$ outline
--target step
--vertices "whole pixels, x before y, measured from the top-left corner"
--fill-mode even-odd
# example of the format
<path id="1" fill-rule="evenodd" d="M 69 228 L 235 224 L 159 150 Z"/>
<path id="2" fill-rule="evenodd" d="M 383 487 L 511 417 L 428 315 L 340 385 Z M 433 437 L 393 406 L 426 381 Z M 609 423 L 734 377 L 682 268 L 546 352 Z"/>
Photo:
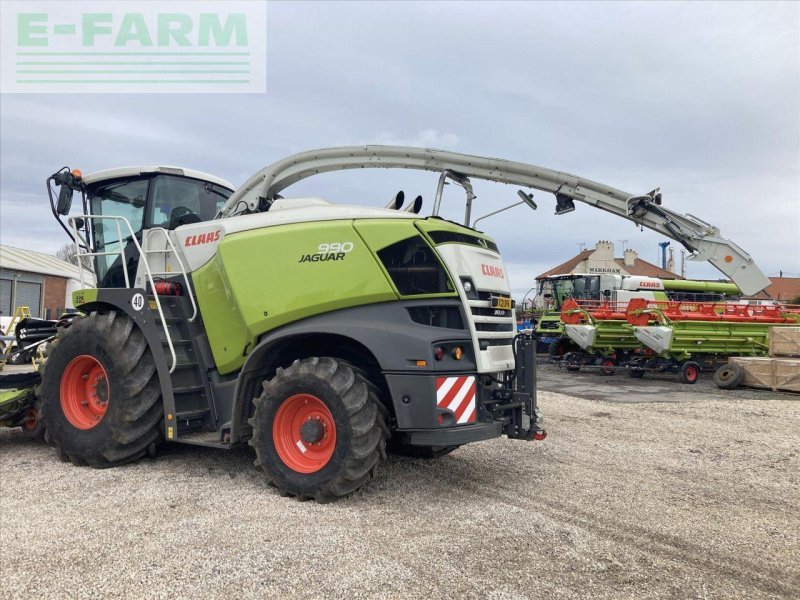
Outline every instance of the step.
<path id="1" fill-rule="evenodd" d="M 195 419 L 202 418 L 210 412 L 209 409 L 199 409 L 197 410 L 180 412 L 176 413 L 175 417 L 179 420 L 191 420 Z"/>
<path id="2" fill-rule="evenodd" d="M 197 431 L 197 432 L 188 433 L 181 435 L 174 441 L 180 443 L 210 447 L 228 449 L 232 448 L 230 443 L 224 443 L 220 441 L 220 432 Z"/>
<path id="3" fill-rule="evenodd" d="M 205 385 L 196 385 L 194 386 L 177 387 L 173 388 L 173 394 L 175 395 L 180 394 L 184 394 L 201 392 L 205 392 Z"/>
<path id="4" fill-rule="evenodd" d="M 195 362 L 191 362 L 187 363 L 177 363 L 175 366 L 175 370 L 184 369 L 199 368 L 199 364 Z"/>
<path id="5" fill-rule="evenodd" d="M 173 346 L 192 346 L 192 340 L 190 339 L 171 339 Z M 162 339 L 162 344 L 166 347 L 168 347 L 167 341 Z"/>

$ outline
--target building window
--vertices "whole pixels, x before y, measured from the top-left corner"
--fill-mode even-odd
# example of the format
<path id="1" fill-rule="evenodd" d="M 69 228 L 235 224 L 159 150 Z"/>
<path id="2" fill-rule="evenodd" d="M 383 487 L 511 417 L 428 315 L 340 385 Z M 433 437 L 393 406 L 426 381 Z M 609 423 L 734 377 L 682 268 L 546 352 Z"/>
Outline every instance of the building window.
<path id="1" fill-rule="evenodd" d="M 31 316 L 39 318 L 39 308 L 42 303 L 42 284 L 38 283 L 29 283 L 26 281 L 17 281 L 17 288 L 14 297 L 14 307 L 27 306 L 31 312 Z"/>
<path id="2" fill-rule="evenodd" d="M 11 316 L 13 312 L 11 308 L 12 286 L 13 282 L 9 279 L 0 279 L 0 316 Z"/>

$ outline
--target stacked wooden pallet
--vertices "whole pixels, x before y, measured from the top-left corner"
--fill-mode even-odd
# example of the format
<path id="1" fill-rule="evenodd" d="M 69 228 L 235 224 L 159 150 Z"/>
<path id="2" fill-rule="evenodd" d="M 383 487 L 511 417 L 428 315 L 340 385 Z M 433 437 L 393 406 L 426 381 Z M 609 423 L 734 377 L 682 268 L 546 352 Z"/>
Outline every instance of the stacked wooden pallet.
<path id="1" fill-rule="evenodd" d="M 744 378 L 741 385 L 787 391 L 800 392 L 800 327 L 771 327 L 769 337 L 769 357 L 732 357 L 728 361 L 741 366 L 744 371 Z"/>

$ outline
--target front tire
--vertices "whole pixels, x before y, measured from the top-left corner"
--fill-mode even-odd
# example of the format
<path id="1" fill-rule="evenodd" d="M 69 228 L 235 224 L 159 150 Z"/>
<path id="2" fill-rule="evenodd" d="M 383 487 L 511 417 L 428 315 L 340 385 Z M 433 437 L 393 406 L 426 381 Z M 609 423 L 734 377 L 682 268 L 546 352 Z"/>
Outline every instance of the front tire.
<path id="1" fill-rule="evenodd" d="M 74 464 L 102 468 L 120 465 L 142 458 L 159 438 L 163 416 L 161 389 L 153 355 L 142 332 L 126 314 L 113 311 L 103 313 L 93 312 L 86 317 L 78 319 L 68 328 L 60 328 L 56 339 L 50 346 L 42 377 L 40 417 L 45 424 L 45 440 L 54 447 L 58 456 L 69 460 Z"/>
<path id="2" fill-rule="evenodd" d="M 262 395 L 254 401 L 255 413 L 249 422 L 254 429 L 250 444 L 256 451 L 256 466 L 260 466 L 267 478 L 282 494 L 304 499 L 314 498 L 317 502 L 328 502 L 351 494 L 368 483 L 375 475 L 379 464 L 386 460 L 386 442 L 389 435 L 377 388 L 347 363 L 328 357 L 314 357 L 296 361 L 287 369 L 278 369 L 274 378 L 264 383 Z"/>

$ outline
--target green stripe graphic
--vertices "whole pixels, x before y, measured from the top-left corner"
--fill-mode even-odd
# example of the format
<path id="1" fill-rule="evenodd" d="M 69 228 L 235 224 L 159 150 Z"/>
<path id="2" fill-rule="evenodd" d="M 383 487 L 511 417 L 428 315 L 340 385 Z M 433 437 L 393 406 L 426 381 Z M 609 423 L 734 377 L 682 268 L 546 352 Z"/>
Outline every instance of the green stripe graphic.
<path id="1" fill-rule="evenodd" d="M 17 52 L 17 56 L 184 56 L 188 57 L 195 56 L 249 56 L 250 52 L 109 52 L 93 51 L 71 52 L 38 51 L 36 52 L 27 51 L 25 52 Z"/>
<path id="2" fill-rule="evenodd" d="M 214 65 L 250 65 L 249 61 L 17 61 L 16 65 L 120 65 Z"/>
<path id="3" fill-rule="evenodd" d="M 106 79 L 94 80 L 56 80 L 52 79 L 28 80 L 27 79 L 21 80 L 17 79 L 15 83 L 42 83 L 46 84 L 53 83 L 58 83 L 73 84 L 77 83 L 94 84 L 118 84 L 122 83 L 129 84 L 155 83 L 180 84 L 190 83 L 205 84 L 226 84 L 230 83 L 237 84 L 243 84 L 250 83 L 250 79 L 244 80 L 225 80 L 221 79 L 217 80 L 199 80 L 185 79 L 163 80 L 146 79 L 136 80 L 110 80 Z"/>
<path id="4" fill-rule="evenodd" d="M 131 70 L 30 70 L 17 70 L 17 74 L 62 74 L 66 75 L 71 74 L 106 74 L 125 73 L 130 74 L 134 73 L 153 74 L 243 74 L 249 73 L 249 70 L 149 70 L 145 69 Z M 110 84 L 115 80 L 109 80 Z"/>

